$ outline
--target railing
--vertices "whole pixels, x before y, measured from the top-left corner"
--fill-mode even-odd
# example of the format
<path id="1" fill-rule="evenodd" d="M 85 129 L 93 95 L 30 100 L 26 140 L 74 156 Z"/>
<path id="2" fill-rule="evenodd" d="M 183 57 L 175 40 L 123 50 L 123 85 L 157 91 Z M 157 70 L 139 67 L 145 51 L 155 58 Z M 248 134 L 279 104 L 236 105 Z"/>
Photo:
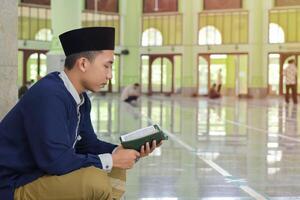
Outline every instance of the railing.
<path id="1" fill-rule="evenodd" d="M 31 40 L 50 41 L 52 40 L 51 19 L 51 10 L 49 6 L 43 6 L 32 4 L 19 4 L 18 9 L 18 17 L 19 15 L 18 23 L 18 39 L 23 40 Z M 119 44 L 120 20 L 120 16 L 116 13 L 108 13 L 88 11 L 82 11 L 82 27 L 101 26 L 111 26 L 116 28 L 116 44 Z"/>
<path id="2" fill-rule="evenodd" d="M 152 46 L 175 45 L 181 45 L 182 43 L 182 15 L 178 13 L 167 13 L 163 14 L 144 14 L 142 18 L 142 38 L 141 45 L 144 46 Z"/>
<path id="3" fill-rule="evenodd" d="M 118 13 L 97 12 L 96 12 L 86 10 L 82 12 L 82 27 L 104 26 L 114 27 L 116 29 L 115 32 L 115 42 L 117 46 L 120 42 L 119 43 L 120 33 L 120 17 Z"/>
<path id="4" fill-rule="evenodd" d="M 242 10 L 228 10 L 224 11 L 206 11 L 199 13 L 198 28 L 198 45 L 221 44 L 243 44 L 248 43 L 248 28 L 249 26 L 248 11 Z"/>
<path id="5" fill-rule="evenodd" d="M 300 42 L 300 7 L 291 7 L 287 8 L 279 8 L 273 9 L 269 11 L 269 43 L 296 43 Z"/>
<path id="6" fill-rule="evenodd" d="M 50 41 L 52 40 L 51 21 L 51 11 L 49 6 L 44 6 L 29 4 L 19 4 L 18 9 L 18 39 L 23 40 L 33 40 Z"/>

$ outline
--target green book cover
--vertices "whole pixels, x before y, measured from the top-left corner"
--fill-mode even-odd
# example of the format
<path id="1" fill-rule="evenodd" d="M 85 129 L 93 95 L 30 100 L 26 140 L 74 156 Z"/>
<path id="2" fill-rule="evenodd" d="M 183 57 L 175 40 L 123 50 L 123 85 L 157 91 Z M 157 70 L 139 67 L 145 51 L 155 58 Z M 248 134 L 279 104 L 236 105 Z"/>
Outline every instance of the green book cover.
<path id="1" fill-rule="evenodd" d="M 156 140 L 157 144 L 161 141 L 163 140 L 167 140 L 168 138 L 168 136 L 163 132 L 159 126 L 155 124 L 145 128 L 139 129 L 130 133 L 123 135 L 120 138 L 121 143 L 124 148 L 129 149 L 133 149 L 139 152 L 142 146 L 149 142 L 150 146 L 151 146 L 153 140 Z"/>

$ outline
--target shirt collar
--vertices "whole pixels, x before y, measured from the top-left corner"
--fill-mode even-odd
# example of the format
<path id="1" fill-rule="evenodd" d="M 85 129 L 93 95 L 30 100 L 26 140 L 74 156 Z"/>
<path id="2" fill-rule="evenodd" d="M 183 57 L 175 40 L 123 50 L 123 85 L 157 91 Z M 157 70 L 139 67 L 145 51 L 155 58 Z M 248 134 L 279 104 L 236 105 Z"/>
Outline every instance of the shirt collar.
<path id="1" fill-rule="evenodd" d="M 72 96 L 76 102 L 78 106 L 79 105 L 82 105 L 84 101 L 84 99 L 82 95 L 79 96 L 79 95 L 72 83 L 64 71 L 63 71 L 61 72 L 60 72 L 59 76 L 62 80 L 63 81 L 65 86 L 68 91 Z"/>

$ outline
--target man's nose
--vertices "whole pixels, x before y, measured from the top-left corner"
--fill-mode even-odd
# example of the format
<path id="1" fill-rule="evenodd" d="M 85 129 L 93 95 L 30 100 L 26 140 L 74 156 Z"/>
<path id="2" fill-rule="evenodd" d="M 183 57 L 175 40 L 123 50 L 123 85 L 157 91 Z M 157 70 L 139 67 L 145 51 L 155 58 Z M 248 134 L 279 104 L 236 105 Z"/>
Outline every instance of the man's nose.
<path id="1" fill-rule="evenodd" d="M 112 79 L 112 70 L 109 70 L 108 74 L 107 75 L 107 79 Z"/>

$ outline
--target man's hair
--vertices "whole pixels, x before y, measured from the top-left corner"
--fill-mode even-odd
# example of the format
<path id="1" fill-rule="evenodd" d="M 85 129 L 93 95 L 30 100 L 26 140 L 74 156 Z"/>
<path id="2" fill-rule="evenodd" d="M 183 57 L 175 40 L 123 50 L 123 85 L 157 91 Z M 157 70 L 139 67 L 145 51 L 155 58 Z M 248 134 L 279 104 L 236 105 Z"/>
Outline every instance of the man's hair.
<path id="1" fill-rule="evenodd" d="M 102 52 L 100 51 L 84 51 L 86 52 L 75 53 L 77 54 L 72 54 L 66 57 L 64 67 L 70 70 L 71 70 L 75 64 L 77 60 L 78 59 L 82 57 L 83 57 L 90 61 L 91 62 L 93 62 L 96 56 L 100 53 Z"/>
<path id="2" fill-rule="evenodd" d="M 290 64 L 295 63 L 295 60 L 293 59 L 289 59 L 291 60 L 288 60 L 289 65 Z"/>
<path id="3" fill-rule="evenodd" d="M 134 83 L 135 88 L 136 87 L 139 87 L 141 85 L 138 83 Z"/>

